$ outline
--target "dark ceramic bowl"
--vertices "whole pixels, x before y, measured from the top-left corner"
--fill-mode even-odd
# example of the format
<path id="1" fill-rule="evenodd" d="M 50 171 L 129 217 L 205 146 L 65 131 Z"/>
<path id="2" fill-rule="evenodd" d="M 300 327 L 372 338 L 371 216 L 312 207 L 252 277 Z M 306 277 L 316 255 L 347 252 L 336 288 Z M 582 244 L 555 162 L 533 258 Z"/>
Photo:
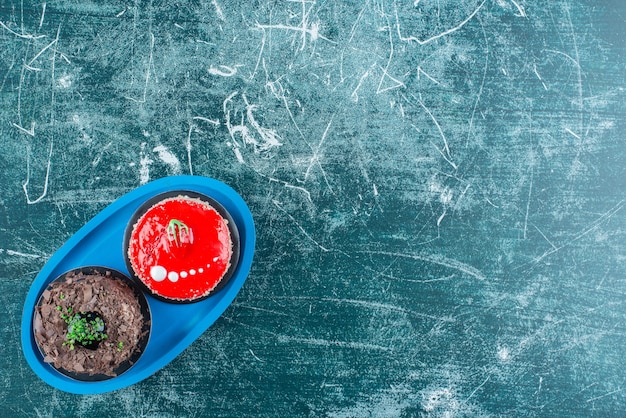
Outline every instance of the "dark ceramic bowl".
<path id="1" fill-rule="evenodd" d="M 99 275 L 121 281 L 133 291 L 134 296 L 139 304 L 141 314 L 143 318 L 143 326 L 140 332 L 141 336 L 137 345 L 130 357 L 121 363 L 111 371 L 113 375 L 99 374 L 91 374 L 87 372 L 74 372 L 60 367 L 58 368 L 51 364 L 52 368 L 62 374 L 72 379 L 87 382 L 94 382 L 107 380 L 119 376 L 131 368 L 142 355 L 148 343 L 151 329 L 151 313 L 145 296 L 138 285 L 126 275 L 114 269 L 98 266 L 85 266 L 87 267 L 76 268 L 62 274 L 52 281 L 41 294 L 38 299 L 36 306 L 36 311 L 33 316 L 33 338 L 41 328 L 41 324 L 37 324 L 41 319 L 39 309 L 43 302 L 45 291 L 49 289 L 55 283 L 66 282 L 71 274 Z M 86 347 L 80 347 L 78 343 L 74 349 L 77 350 L 89 350 L 87 355 L 99 355 L 97 349 Z M 37 347 L 42 357 L 45 358 L 46 354 L 37 342 Z M 74 283 L 78 284 L 86 279 L 84 278 L 77 278 Z"/>
<path id="2" fill-rule="evenodd" d="M 160 300 L 171 303 L 192 303 L 201 301 L 213 295 L 225 287 L 233 275 L 238 265 L 240 254 L 240 242 L 239 233 L 235 222 L 229 212 L 218 202 L 214 199 L 204 194 L 193 191 L 185 190 L 175 190 L 159 194 L 145 201 L 136 211 L 128 222 L 124 235 L 123 248 L 126 265 L 131 275 L 146 293 Z M 169 198 L 174 198 L 180 196 L 184 198 L 198 199 L 208 204 L 218 212 L 227 222 L 230 233 L 232 245 L 232 252 L 229 266 L 221 279 L 213 289 L 206 294 L 192 299 L 177 299 L 164 296 L 154 291 L 144 284 L 142 280 L 135 271 L 128 256 L 131 236 L 135 225 L 140 218 L 151 208 L 159 202 Z"/>

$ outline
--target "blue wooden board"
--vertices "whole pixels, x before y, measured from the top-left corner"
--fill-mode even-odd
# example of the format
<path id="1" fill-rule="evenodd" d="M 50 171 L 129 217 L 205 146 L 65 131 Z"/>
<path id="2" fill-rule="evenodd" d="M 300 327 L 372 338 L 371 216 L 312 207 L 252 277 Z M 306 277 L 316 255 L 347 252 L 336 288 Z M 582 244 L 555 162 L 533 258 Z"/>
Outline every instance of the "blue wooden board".
<path id="1" fill-rule="evenodd" d="M 11 416 L 294 416 L 616 416 L 626 411 L 626 146 L 626 3 L 621 1 L 558 0 L 276 1 L 237 2 L 224 0 L 128 2 L 3 0 L 0 4 L 0 332 L 0 410 Z M 46 385 L 28 366 L 20 346 L 20 320 L 27 292 L 41 268 L 64 242 L 115 199 L 152 180 L 183 173 L 216 178 L 234 188 L 249 205 L 257 227 L 257 246 L 251 274 L 232 305 L 201 337 L 165 368 L 138 384 L 108 394 L 84 396 L 65 393 Z"/>

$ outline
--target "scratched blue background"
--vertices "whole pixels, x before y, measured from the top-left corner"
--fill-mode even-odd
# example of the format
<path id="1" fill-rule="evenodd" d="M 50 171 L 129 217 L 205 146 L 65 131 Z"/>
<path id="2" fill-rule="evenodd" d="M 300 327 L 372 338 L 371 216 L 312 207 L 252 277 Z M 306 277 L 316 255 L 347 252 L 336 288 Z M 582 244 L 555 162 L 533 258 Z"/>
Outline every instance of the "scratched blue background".
<path id="1" fill-rule="evenodd" d="M 540 0 L 292 1 L 32 1 L 0 0 L 0 411 L 11 416 L 156 416 L 391 416 L 615 416 L 626 411 L 626 140 L 626 3 L 621 1 Z M 148 181 L 169 175 L 190 173 L 217 178 L 233 186 L 250 205 L 258 230 L 257 252 L 251 275 L 235 302 L 209 330 L 170 365 L 133 387 L 98 396 L 75 396 L 48 387 L 27 367 L 19 343 L 21 308 L 27 292 L 40 267 L 70 236 L 114 199 Z"/>

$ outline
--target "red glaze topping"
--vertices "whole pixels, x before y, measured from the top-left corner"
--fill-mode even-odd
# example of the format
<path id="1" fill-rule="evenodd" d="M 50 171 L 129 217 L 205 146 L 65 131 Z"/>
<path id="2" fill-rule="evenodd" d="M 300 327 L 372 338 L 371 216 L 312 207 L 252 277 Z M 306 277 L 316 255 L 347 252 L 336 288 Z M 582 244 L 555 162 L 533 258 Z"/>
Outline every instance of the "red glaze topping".
<path id="1" fill-rule="evenodd" d="M 136 223 L 130 237 L 128 256 L 133 269 L 139 278 L 153 293 L 168 299 L 184 301 L 191 301 L 205 296 L 215 288 L 221 280 L 229 267 L 232 254 L 232 241 L 227 221 L 208 203 L 201 200 L 184 196 L 179 196 L 162 200 L 147 210 Z"/>

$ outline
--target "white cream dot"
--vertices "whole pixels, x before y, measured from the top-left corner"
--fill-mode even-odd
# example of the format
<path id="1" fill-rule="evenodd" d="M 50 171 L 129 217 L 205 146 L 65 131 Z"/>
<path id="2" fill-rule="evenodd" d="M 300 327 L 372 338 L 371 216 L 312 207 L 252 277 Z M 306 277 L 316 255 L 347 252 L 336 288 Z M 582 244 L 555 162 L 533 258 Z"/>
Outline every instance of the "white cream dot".
<path id="1" fill-rule="evenodd" d="M 205 272 L 204 271 L 204 269 L 203 268 L 199 268 L 198 272 L 201 273 Z"/>
<path id="2" fill-rule="evenodd" d="M 167 276 L 170 281 L 173 282 L 177 282 L 179 277 L 178 273 L 176 272 L 169 272 Z"/>
<path id="3" fill-rule="evenodd" d="M 215 262 L 219 260 L 219 257 L 214 257 L 213 260 L 213 262 Z"/>
<path id="4" fill-rule="evenodd" d="M 196 274 L 196 270 L 195 269 L 191 269 L 189 272 L 189 274 L 194 275 Z"/>
<path id="5" fill-rule="evenodd" d="M 208 262 L 206 266 L 208 268 L 210 268 L 210 264 Z"/>
<path id="6" fill-rule="evenodd" d="M 180 277 L 184 279 L 185 278 L 189 275 L 188 274 L 186 271 L 182 271 L 181 273 L 180 271 Z"/>
<path id="7" fill-rule="evenodd" d="M 158 265 L 156 266 L 151 267 L 150 271 L 150 275 L 154 281 L 160 282 L 164 280 L 167 276 L 167 272 L 165 268 L 161 266 Z"/>

